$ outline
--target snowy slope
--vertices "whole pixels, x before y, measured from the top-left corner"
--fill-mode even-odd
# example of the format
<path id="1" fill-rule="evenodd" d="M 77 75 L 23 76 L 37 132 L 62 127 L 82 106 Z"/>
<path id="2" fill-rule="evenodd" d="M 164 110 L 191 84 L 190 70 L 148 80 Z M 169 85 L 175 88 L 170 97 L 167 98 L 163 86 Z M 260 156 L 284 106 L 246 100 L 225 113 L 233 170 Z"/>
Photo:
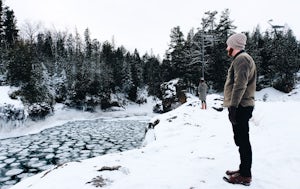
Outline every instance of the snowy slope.
<path id="1" fill-rule="evenodd" d="M 232 131 L 227 116 L 227 110 L 220 112 L 214 110 L 211 106 L 217 102 L 213 100 L 221 97 L 217 95 L 208 95 L 208 110 L 200 110 L 200 103 L 196 98 L 189 99 L 189 101 L 175 110 L 152 118 L 152 122 L 159 119 L 159 124 L 152 130 L 148 134 L 145 147 L 120 153 L 106 155 L 78 162 L 70 162 L 54 168 L 24 180 L 10 189 L 69 189 L 91 189 L 97 186 L 109 189 L 194 189 L 211 188 L 215 189 L 238 188 L 245 188 L 245 186 L 233 186 L 222 181 L 225 170 L 238 168 L 239 161 L 238 150 L 234 144 Z M 253 152 L 253 182 L 249 188 L 262 189 L 295 189 L 300 188 L 300 183 L 296 181 L 300 175 L 300 144 L 298 138 L 300 132 L 299 121 L 300 123 L 299 110 L 300 103 L 298 89 L 289 94 L 278 93 L 268 89 L 257 93 L 258 99 L 250 124 L 250 134 Z M 262 98 L 266 93 L 268 97 L 265 103 Z M 144 111 L 142 106 L 140 112 Z"/>

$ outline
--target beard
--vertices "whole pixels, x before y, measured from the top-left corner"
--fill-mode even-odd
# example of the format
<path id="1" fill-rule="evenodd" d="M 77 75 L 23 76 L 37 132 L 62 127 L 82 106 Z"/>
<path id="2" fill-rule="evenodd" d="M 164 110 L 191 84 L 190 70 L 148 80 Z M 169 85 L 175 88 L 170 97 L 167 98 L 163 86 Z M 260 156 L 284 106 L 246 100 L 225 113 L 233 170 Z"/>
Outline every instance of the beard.
<path id="1" fill-rule="evenodd" d="M 233 51 L 233 48 L 229 48 L 228 52 L 227 53 L 229 57 L 230 57 L 234 56 L 232 55 Z"/>

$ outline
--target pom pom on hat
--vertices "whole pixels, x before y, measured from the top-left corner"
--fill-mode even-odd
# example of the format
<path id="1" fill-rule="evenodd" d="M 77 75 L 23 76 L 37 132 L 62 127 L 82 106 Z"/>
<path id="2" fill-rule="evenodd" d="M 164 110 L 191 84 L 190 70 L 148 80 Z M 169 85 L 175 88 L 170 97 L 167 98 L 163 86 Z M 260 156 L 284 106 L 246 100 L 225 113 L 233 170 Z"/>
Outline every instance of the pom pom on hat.
<path id="1" fill-rule="evenodd" d="M 237 50 L 241 50 L 245 49 L 245 47 L 247 39 L 246 35 L 242 33 L 236 33 L 238 34 L 234 34 L 230 36 L 227 40 L 227 42 L 226 42 L 228 46 L 232 48 Z"/>

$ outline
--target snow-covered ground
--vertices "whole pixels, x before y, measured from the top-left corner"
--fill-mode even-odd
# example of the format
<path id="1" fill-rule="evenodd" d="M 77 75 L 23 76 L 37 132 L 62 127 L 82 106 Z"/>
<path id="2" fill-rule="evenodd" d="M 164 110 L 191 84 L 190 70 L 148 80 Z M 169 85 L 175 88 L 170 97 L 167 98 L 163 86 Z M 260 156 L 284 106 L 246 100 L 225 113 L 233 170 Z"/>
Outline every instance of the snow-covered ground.
<path id="1" fill-rule="evenodd" d="M 212 94 L 208 96 L 208 110 L 200 110 L 200 103 L 195 97 L 189 98 L 187 103 L 172 111 L 164 114 L 154 116 L 151 121 L 160 120 L 153 130 L 149 130 L 145 140 L 145 146 L 141 148 L 119 153 L 109 154 L 78 162 L 71 162 L 58 166 L 26 179 L 15 185 L 10 189 L 69 189 L 89 189 L 99 187 L 110 189 L 167 189 L 192 189 L 211 188 L 215 189 L 238 188 L 246 188 L 239 185 L 233 186 L 223 181 L 222 177 L 227 169 L 237 169 L 239 162 L 238 149 L 234 144 L 231 126 L 227 117 L 227 110 L 219 112 L 214 110 L 212 106 L 220 106 L 219 95 Z M 300 91 L 299 86 L 288 95 L 269 88 L 256 93 L 256 106 L 250 124 L 250 135 L 253 152 L 253 182 L 249 188 L 262 189 L 295 189 L 300 188 L 300 183 L 296 181 L 300 175 L 300 144 L 298 138 L 300 131 L 299 123 Z M 116 111 L 116 114 L 126 117 L 132 115 L 140 115 L 149 116 L 153 108 L 149 105 L 131 107 L 122 113 Z M 62 122 L 68 117 L 73 115 L 74 119 L 79 118 L 92 119 L 97 115 L 80 113 L 74 115 L 72 110 L 64 115 L 59 115 Z M 58 124 L 53 115 L 53 120 Z"/>

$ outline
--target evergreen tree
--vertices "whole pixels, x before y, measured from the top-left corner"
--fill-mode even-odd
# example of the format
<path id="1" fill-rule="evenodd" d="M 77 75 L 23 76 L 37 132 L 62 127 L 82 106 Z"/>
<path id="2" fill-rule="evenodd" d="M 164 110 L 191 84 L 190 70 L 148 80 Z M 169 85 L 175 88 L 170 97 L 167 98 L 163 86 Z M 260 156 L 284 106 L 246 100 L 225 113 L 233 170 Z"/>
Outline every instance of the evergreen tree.
<path id="1" fill-rule="evenodd" d="M 142 62 L 139 55 L 138 51 L 135 49 L 133 56 L 127 57 L 128 62 L 129 61 L 131 77 L 132 79 L 132 83 L 129 90 L 128 97 L 130 100 L 135 101 L 136 101 L 137 97 L 137 91 L 138 87 L 141 87 L 142 81 L 142 70 L 143 72 Z"/>
<path id="2" fill-rule="evenodd" d="M 250 36 L 247 32 L 246 34 L 247 36 L 247 40 L 246 51 L 251 55 L 255 62 L 257 69 L 257 75 L 262 75 L 263 70 L 262 69 L 262 54 L 264 42 L 263 41 L 263 37 L 260 31 L 260 27 L 256 27 L 255 31 Z M 261 81 L 258 76 L 257 85 L 257 89 L 260 90 L 262 86 L 263 85 Z"/>
<path id="3" fill-rule="evenodd" d="M 85 47 L 85 56 L 87 59 L 91 58 L 92 52 L 92 44 L 90 36 L 90 32 L 88 28 L 84 31 Z"/>
<path id="4" fill-rule="evenodd" d="M 92 89 L 91 84 L 93 83 L 94 85 L 94 80 L 93 76 L 95 75 L 96 63 L 96 62 L 93 56 L 92 58 L 93 50 L 92 41 L 90 36 L 90 32 L 88 28 L 87 28 L 84 33 L 84 42 L 85 40 L 84 49 L 83 68 L 82 72 L 84 73 L 84 78 L 86 78 L 88 85 L 87 85 L 89 89 L 88 90 L 88 95 L 91 95 L 91 93 L 98 93 Z"/>
<path id="5" fill-rule="evenodd" d="M 65 60 L 67 56 L 66 43 L 67 34 L 62 32 L 58 32 L 56 35 L 55 50 L 55 54 L 56 60 L 63 59 L 61 60 Z"/>
<path id="6" fill-rule="evenodd" d="M 101 66 L 100 68 L 101 72 L 102 90 L 105 95 L 109 94 L 115 90 L 115 86 L 113 74 L 113 70 L 112 68 L 114 64 L 115 60 L 114 54 L 113 47 L 107 40 L 106 42 L 104 42 L 102 46 L 101 57 Z"/>
<path id="7" fill-rule="evenodd" d="M 262 39 L 263 41 L 263 43 L 261 51 L 261 64 L 259 65 L 258 80 L 258 89 L 262 88 L 267 87 L 273 86 L 273 79 L 275 75 L 275 70 L 272 64 L 271 63 L 271 59 L 274 46 L 273 45 L 273 41 L 270 33 L 269 32 L 265 32 L 265 34 Z"/>
<path id="8" fill-rule="evenodd" d="M 143 83 L 143 62 L 140 57 L 139 53 L 136 48 L 133 55 L 132 67 L 131 65 L 131 67 L 133 75 L 133 81 L 136 86 L 137 87 L 141 87 Z"/>
<path id="9" fill-rule="evenodd" d="M 63 32 L 58 32 L 53 34 L 55 37 L 53 43 L 53 51 L 54 57 L 53 59 L 55 66 L 54 76 L 61 78 L 63 72 L 64 72 L 66 76 L 66 72 L 68 65 L 67 60 L 67 56 L 66 43 L 67 33 Z M 66 85 L 67 83 L 67 76 L 65 79 Z"/>
<path id="10" fill-rule="evenodd" d="M 186 62 L 186 70 L 183 76 L 185 82 L 189 88 L 190 89 L 196 88 L 195 87 L 195 85 L 198 80 L 199 82 L 200 69 L 201 69 L 199 60 L 198 62 L 197 59 L 199 58 L 197 57 L 193 39 L 195 35 L 194 32 L 193 28 L 188 34 L 187 36 L 187 40 L 185 41 L 184 48 L 185 59 L 184 62 Z"/>
<path id="11" fill-rule="evenodd" d="M 116 58 L 116 61 L 114 66 L 113 67 L 114 82 L 115 82 L 117 89 L 115 90 L 119 93 L 123 86 L 122 78 L 123 80 L 123 75 L 122 70 L 125 63 L 125 55 L 126 51 L 124 47 L 118 47 L 115 54 Z"/>
<path id="12" fill-rule="evenodd" d="M 55 73 L 55 64 L 54 47 L 54 41 L 52 35 L 53 34 L 49 31 L 48 31 L 44 34 L 44 38 L 43 43 L 40 50 L 41 54 L 39 58 L 39 59 L 46 67 L 50 75 L 53 76 Z"/>
<path id="13" fill-rule="evenodd" d="M 271 61 L 276 71 L 276 74 L 274 87 L 279 90 L 285 92 L 290 92 L 294 87 L 294 73 L 298 72 L 299 66 L 299 60 L 297 56 L 297 42 L 295 36 L 293 35 L 291 30 L 289 29 L 286 33 L 280 32 L 278 32 L 278 33 L 274 39 L 275 50 L 273 51 Z"/>
<path id="14" fill-rule="evenodd" d="M 72 34 L 69 34 L 66 41 L 66 62 L 67 60 L 66 69 L 65 67 L 68 82 L 68 86 L 71 86 L 75 78 L 76 72 L 76 65 L 75 58 L 76 60 L 75 53 L 75 40 Z"/>
<path id="15" fill-rule="evenodd" d="M 30 78 L 28 82 L 27 82 L 22 85 L 22 95 L 24 98 L 23 102 L 31 104 L 38 103 L 46 103 L 52 107 L 54 103 L 54 98 L 53 93 L 55 92 L 50 90 L 52 90 L 51 85 L 52 81 L 51 81 L 46 67 L 41 62 L 36 59 L 36 56 L 33 56 L 32 64 L 32 68 L 30 74 Z"/>
<path id="16" fill-rule="evenodd" d="M 92 56 L 90 61 L 92 62 L 93 66 L 93 68 L 90 68 L 90 74 L 91 80 L 89 94 L 92 95 L 99 95 L 101 90 L 101 86 L 100 75 L 101 72 L 100 67 L 100 43 L 98 40 L 94 39 L 92 42 L 91 47 L 91 52 L 92 52 L 91 56 Z"/>
<path id="17" fill-rule="evenodd" d="M 131 65 L 132 58 L 130 53 L 128 51 L 125 56 L 125 59 L 122 70 L 122 92 L 125 93 L 129 98 L 130 93 L 132 88 L 134 88 L 133 76 L 132 72 Z"/>
<path id="18" fill-rule="evenodd" d="M 149 57 L 146 53 L 146 55 L 144 55 L 143 60 L 145 62 L 144 69 L 144 80 L 148 87 L 148 94 L 151 95 L 159 97 L 161 97 L 161 95 L 160 86 L 162 82 L 161 73 L 161 68 L 159 60 L 155 57 L 153 56 Z"/>
<path id="19" fill-rule="evenodd" d="M 229 15 L 230 13 L 228 9 L 225 9 L 221 14 L 219 22 L 216 26 L 215 31 L 215 36 L 217 37 L 217 41 L 214 43 L 212 48 L 211 49 L 210 56 L 207 63 L 208 67 L 206 80 L 212 83 L 213 84 L 213 88 L 218 91 L 223 91 L 224 83 L 226 79 L 227 71 L 230 65 L 231 60 L 229 58 L 225 50 L 227 46 L 226 41 L 229 36 L 233 34 L 234 29 L 237 28 L 233 25 L 233 21 L 230 19 Z"/>
<path id="20" fill-rule="evenodd" d="M 171 80 L 174 77 L 172 72 L 170 70 L 174 69 L 171 66 L 170 59 L 168 58 L 165 59 L 164 58 L 160 67 L 160 69 L 161 77 L 163 82 Z"/>
<path id="21" fill-rule="evenodd" d="M 70 93 L 71 101 L 72 101 L 71 106 L 73 106 L 77 108 L 78 109 L 83 109 L 85 97 L 86 97 L 88 89 L 88 84 L 86 79 L 81 72 L 77 72 L 76 75 L 76 79 L 73 83 L 71 90 L 71 95 Z"/>
<path id="22" fill-rule="evenodd" d="M 215 31 L 215 27 L 216 23 L 215 22 L 217 13 L 219 12 L 215 11 L 207 11 L 206 13 L 205 11 L 205 16 L 206 17 L 202 18 L 201 26 L 202 26 L 201 30 L 209 34 L 213 33 Z"/>
<path id="23" fill-rule="evenodd" d="M 2 50 L 4 42 L 3 39 L 4 41 L 4 32 L 3 21 L 4 23 L 3 18 L 3 5 L 2 0 L 0 0 L 0 46 Z M 0 52 L 1 54 L 1 50 Z"/>
<path id="24" fill-rule="evenodd" d="M 16 28 L 16 20 L 13 11 L 8 8 L 10 7 L 5 6 L 4 8 L 2 1 L 2 0 L 0 2 L 0 75 L 3 80 L 4 82 L 6 79 L 6 70 L 8 65 L 7 61 L 9 57 L 8 56 L 8 52 L 12 50 L 13 46 L 16 42 L 18 37 L 18 31 Z"/>
<path id="25" fill-rule="evenodd" d="M 24 43 L 24 41 L 20 41 L 16 46 L 13 51 L 10 51 L 9 55 L 10 59 L 8 61 L 7 74 L 8 80 L 10 85 L 15 86 L 21 86 L 21 85 L 29 82 L 31 77 L 31 73 L 33 60 L 33 55 L 31 46 L 28 44 Z"/>
<path id="26" fill-rule="evenodd" d="M 2 47 L 4 47 L 3 42 L 4 33 L 3 28 L 3 21 L 2 17 L 3 13 L 3 7 L 2 0 L 0 0 L 0 78 L 2 78 L 2 74 L 3 76 L 6 71 L 6 68 L 4 58 L 4 50 L 3 52 L 4 48 Z"/>
<path id="27" fill-rule="evenodd" d="M 4 39 L 7 47 L 12 47 L 17 40 L 18 36 L 18 30 L 16 26 L 16 20 L 14 15 L 14 11 L 9 9 L 8 7 L 5 7 L 4 16 L 3 28 L 4 32 Z"/>
<path id="28" fill-rule="evenodd" d="M 184 36 L 179 26 L 172 28 L 170 38 L 171 38 L 171 42 L 166 56 L 169 61 L 164 62 L 170 64 L 170 68 L 169 72 L 170 72 L 172 78 L 170 79 L 182 77 L 185 72 L 186 63 L 185 60 L 184 47 L 185 39 L 184 41 Z"/>

